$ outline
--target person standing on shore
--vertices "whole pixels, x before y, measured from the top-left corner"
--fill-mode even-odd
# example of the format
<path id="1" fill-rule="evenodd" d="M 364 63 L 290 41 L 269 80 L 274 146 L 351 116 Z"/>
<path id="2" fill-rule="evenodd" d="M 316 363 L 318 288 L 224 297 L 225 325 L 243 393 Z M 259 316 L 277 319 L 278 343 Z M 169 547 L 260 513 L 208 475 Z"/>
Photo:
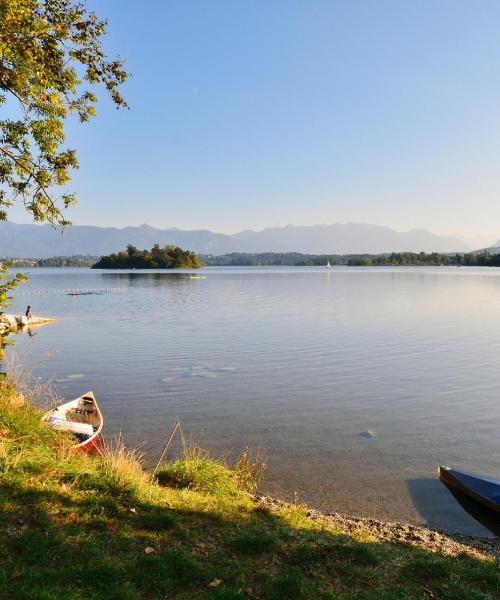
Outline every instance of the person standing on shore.
<path id="1" fill-rule="evenodd" d="M 31 319 L 32 315 L 31 305 L 28 305 L 25 314 L 27 319 Z"/>

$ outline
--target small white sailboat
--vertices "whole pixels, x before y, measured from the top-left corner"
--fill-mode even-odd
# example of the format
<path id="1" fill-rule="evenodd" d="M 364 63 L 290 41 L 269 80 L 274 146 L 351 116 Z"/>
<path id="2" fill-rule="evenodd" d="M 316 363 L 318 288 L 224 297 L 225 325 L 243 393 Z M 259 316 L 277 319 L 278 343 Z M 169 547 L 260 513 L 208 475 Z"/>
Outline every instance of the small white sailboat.
<path id="1" fill-rule="evenodd" d="M 331 268 L 331 264 L 330 264 L 329 260 L 328 260 L 325 267 L 326 268 L 328 269 Z"/>

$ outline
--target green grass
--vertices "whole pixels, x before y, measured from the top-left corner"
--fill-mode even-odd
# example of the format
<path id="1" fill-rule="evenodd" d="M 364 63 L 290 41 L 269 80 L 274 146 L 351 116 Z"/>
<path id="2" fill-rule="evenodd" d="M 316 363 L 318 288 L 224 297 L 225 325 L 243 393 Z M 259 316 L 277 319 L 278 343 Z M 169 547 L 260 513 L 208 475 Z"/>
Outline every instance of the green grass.
<path id="1" fill-rule="evenodd" d="M 240 554 L 252 555 L 256 555 L 271 551 L 275 545 L 276 541 L 275 536 L 262 527 L 257 528 L 252 528 L 233 538 L 227 541 L 227 546 Z"/>
<path id="2" fill-rule="evenodd" d="M 224 497 L 238 498 L 242 496 L 242 491 L 238 487 L 236 474 L 230 470 L 223 461 L 210 458 L 207 452 L 199 448 L 192 448 L 187 451 L 183 459 L 178 460 L 167 466 L 160 468 L 156 474 L 157 481 L 162 485 L 182 489 L 187 489 L 203 493 Z"/>
<path id="3" fill-rule="evenodd" d="M 345 534 L 309 518 L 303 505 L 274 510 L 255 504 L 243 488 L 249 486 L 248 463 L 243 477 L 219 460 L 215 461 L 199 449 L 160 471 L 154 483 L 143 470 L 136 456 L 119 447 L 105 457 L 91 457 L 70 450 L 71 441 L 40 424 L 40 413 L 30 404 L 21 406 L 10 403 L 16 391 L 7 381 L 0 388 L 0 600 L 163 600 L 169 599 L 245 600 L 427 600 L 500 600 L 500 570 L 498 562 L 464 555 L 450 557 L 401 543 L 384 543 Z"/>

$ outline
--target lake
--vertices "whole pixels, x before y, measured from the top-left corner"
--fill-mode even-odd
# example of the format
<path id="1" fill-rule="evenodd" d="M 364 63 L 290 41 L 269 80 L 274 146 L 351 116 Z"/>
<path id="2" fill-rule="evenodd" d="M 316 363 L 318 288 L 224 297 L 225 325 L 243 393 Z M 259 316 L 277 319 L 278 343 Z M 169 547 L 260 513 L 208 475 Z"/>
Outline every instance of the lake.
<path id="1" fill-rule="evenodd" d="M 177 416 L 187 437 L 215 455 L 235 456 L 246 445 L 263 448 L 268 466 L 263 488 L 271 495 L 305 501 L 320 509 L 391 520 L 404 520 L 471 533 L 488 534 L 488 530 L 467 514 L 435 476 L 439 463 L 500 477 L 500 268 L 334 268 L 204 268 L 205 279 L 192 279 L 188 272 L 94 271 L 87 269 L 25 269 L 31 279 L 17 291 L 12 312 L 23 312 L 30 303 L 34 314 L 55 316 L 58 322 L 17 335 L 15 351 L 37 379 L 53 378 L 59 394 L 70 399 L 92 388 L 101 404 L 108 438 L 121 432 L 128 446 L 141 444 L 150 462 L 157 457 Z M 100 293 L 72 297 L 66 294 L 73 289 Z"/>

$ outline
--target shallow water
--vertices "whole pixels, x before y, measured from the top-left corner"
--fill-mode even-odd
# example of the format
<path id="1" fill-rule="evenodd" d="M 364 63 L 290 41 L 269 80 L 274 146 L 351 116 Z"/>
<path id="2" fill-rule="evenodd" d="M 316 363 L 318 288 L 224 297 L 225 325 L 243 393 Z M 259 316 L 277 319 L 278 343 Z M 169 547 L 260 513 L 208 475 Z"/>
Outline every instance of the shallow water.
<path id="1" fill-rule="evenodd" d="M 142 444 L 150 457 L 157 456 L 172 424 L 178 416 L 188 437 L 217 454 L 236 453 L 246 445 L 263 447 L 268 463 L 265 490 L 271 494 L 305 500 L 319 508 L 395 520 L 401 519 L 473 533 L 488 531 L 469 516 L 436 478 L 437 465 L 444 464 L 500 477 L 500 368 L 500 269 L 474 268 L 335 268 L 328 270 L 317 268 L 205 268 L 206 279 L 192 279 L 184 272 L 94 271 L 83 269 L 30 269 L 30 280 L 17 294 L 13 309 L 20 312 L 31 303 L 34 314 L 56 316 L 57 322 L 17 336 L 16 350 L 24 364 L 32 365 L 35 378 L 54 377 L 57 390 L 68 399 L 93 388 L 105 416 L 105 431 L 109 436 L 122 432 L 128 444 Z M 67 296 L 69 290 L 100 292 L 91 295 Z"/>

